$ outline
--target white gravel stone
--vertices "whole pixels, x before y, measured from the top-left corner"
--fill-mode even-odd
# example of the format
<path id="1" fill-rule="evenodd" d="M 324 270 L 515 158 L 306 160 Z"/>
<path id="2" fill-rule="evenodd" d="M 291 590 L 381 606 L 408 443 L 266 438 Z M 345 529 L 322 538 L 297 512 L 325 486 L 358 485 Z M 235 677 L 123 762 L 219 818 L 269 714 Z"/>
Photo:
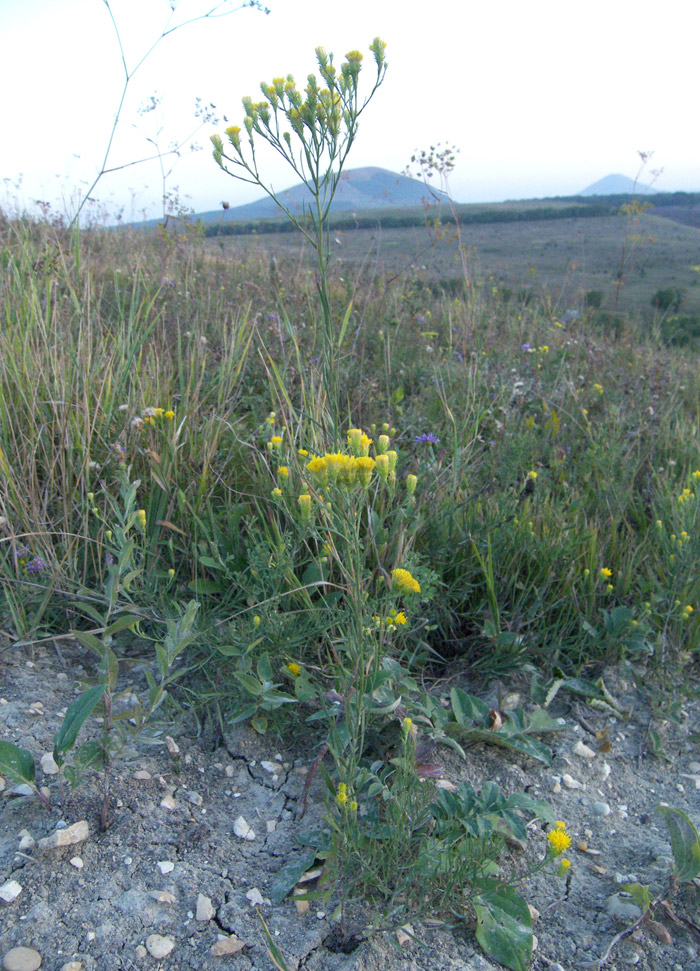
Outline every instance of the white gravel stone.
<path id="1" fill-rule="evenodd" d="M 579 740 L 573 748 L 573 753 L 579 757 L 590 760 L 594 759 L 596 755 L 595 751 L 581 741 Z"/>
<path id="2" fill-rule="evenodd" d="M 253 888 L 246 893 L 246 897 L 250 902 L 252 906 L 260 905 L 261 907 L 265 902 L 259 889 L 257 888 Z"/>
<path id="3" fill-rule="evenodd" d="M 267 820 L 266 823 L 266 829 L 268 834 L 274 833 L 276 829 L 277 821 L 275 820 Z"/>
<path id="4" fill-rule="evenodd" d="M 28 830 L 24 829 L 19 831 L 20 840 L 18 849 L 22 851 L 33 848 L 36 844 L 36 842 L 34 838 Z"/>
<path id="5" fill-rule="evenodd" d="M 149 771 L 145 770 L 138 770 L 133 773 L 133 779 L 140 781 L 147 781 L 152 779 L 152 775 Z"/>
<path id="6" fill-rule="evenodd" d="M 190 803 L 198 807 L 202 806 L 203 801 L 203 797 L 198 793 L 194 791 L 187 792 L 187 798 Z"/>
<path id="7" fill-rule="evenodd" d="M 83 868 L 84 864 L 82 858 L 79 856 L 75 856 L 69 860 L 70 864 L 75 868 L 79 870 Z"/>
<path id="8" fill-rule="evenodd" d="M 609 815 L 612 811 L 610 806 L 605 802 L 594 802 L 590 808 L 598 815 L 605 817 Z"/>
<path id="9" fill-rule="evenodd" d="M 82 820 L 62 829 L 57 829 L 51 836 L 38 840 L 38 847 L 42 850 L 48 850 L 64 846 L 79 844 L 85 841 L 89 835 L 89 828 L 86 820 Z"/>
<path id="10" fill-rule="evenodd" d="M 215 909 L 210 898 L 199 892 L 197 899 L 196 906 L 196 921 L 210 921 L 213 917 L 215 913 Z"/>
<path id="11" fill-rule="evenodd" d="M 0 900 L 4 901 L 7 904 L 11 903 L 19 897 L 22 892 L 22 887 L 16 880 L 8 880 L 0 886 Z"/>
<path id="12" fill-rule="evenodd" d="M 156 934 L 151 934 L 146 940 L 146 947 L 151 956 L 157 959 L 165 958 L 172 951 L 175 946 L 175 941 L 169 937 Z"/>
<path id="13" fill-rule="evenodd" d="M 40 953 L 32 948 L 20 946 L 11 949 L 4 955 L 2 967 L 6 971 L 38 971 L 42 963 L 42 958 Z"/>
<path id="14" fill-rule="evenodd" d="M 562 775 L 561 781 L 566 788 L 573 790 L 580 790 L 584 789 L 584 785 L 580 782 L 575 779 L 569 774 L 566 773 Z"/>
<path id="15" fill-rule="evenodd" d="M 47 775 L 55 775 L 59 773 L 59 768 L 51 752 L 47 752 L 41 758 L 40 762 L 43 772 Z"/>
<path id="16" fill-rule="evenodd" d="M 171 811 L 177 808 L 177 803 L 172 795 L 167 795 L 160 801 L 160 806 L 166 810 Z"/>
<path id="17" fill-rule="evenodd" d="M 162 875 L 168 874 L 173 871 L 175 867 L 174 863 L 170 861 L 160 861 L 156 864 Z"/>
<path id="18" fill-rule="evenodd" d="M 83 963 L 80 961 L 71 961 L 66 963 L 61 967 L 60 971 L 82 971 L 83 967 Z"/>
<path id="19" fill-rule="evenodd" d="M 233 825 L 233 829 L 236 836 L 247 841 L 253 841 L 256 837 L 255 833 L 247 821 L 242 816 L 238 816 Z"/>

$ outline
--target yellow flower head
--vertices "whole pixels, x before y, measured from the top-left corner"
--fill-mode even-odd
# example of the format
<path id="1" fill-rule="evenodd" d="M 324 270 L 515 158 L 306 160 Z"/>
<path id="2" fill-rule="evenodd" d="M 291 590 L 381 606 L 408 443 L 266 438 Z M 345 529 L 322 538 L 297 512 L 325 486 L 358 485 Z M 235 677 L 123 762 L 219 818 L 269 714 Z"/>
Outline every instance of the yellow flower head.
<path id="1" fill-rule="evenodd" d="M 408 496 L 412 496 L 415 492 L 416 487 L 417 483 L 417 476 L 413 474 L 409 474 L 406 478 L 406 489 Z"/>
<path id="2" fill-rule="evenodd" d="M 281 435 L 275 435 L 270 440 L 270 446 L 276 450 L 279 450 L 281 447 L 283 439 Z"/>
<path id="3" fill-rule="evenodd" d="M 597 394 L 601 395 L 604 394 L 604 390 L 603 386 L 596 382 L 593 386 L 593 391 Z"/>
<path id="4" fill-rule="evenodd" d="M 377 472 L 383 483 L 386 484 L 389 471 L 389 457 L 385 454 L 378 454 L 376 460 L 376 464 Z"/>
<path id="5" fill-rule="evenodd" d="M 392 571 L 392 579 L 395 586 L 399 592 L 410 593 L 420 593 L 421 589 L 419 584 L 411 574 L 410 572 L 404 569 L 398 568 Z"/>
<path id="6" fill-rule="evenodd" d="M 559 863 L 558 876 L 566 876 L 571 866 L 571 861 L 566 858 L 562 858 Z"/>
<path id="7" fill-rule="evenodd" d="M 376 448 L 377 454 L 385 454 L 389 448 L 390 442 L 390 437 L 386 434 L 381 434 L 378 438 Z"/>
<path id="8" fill-rule="evenodd" d="M 168 421 L 173 421 L 175 416 L 175 415 L 174 411 L 170 410 L 166 410 L 168 411 L 165 411 L 164 416 Z"/>
<path id="9" fill-rule="evenodd" d="M 289 479 L 289 468 L 285 466 L 280 466 L 278 469 L 278 474 L 281 479 Z"/>
<path id="10" fill-rule="evenodd" d="M 302 670 L 300 665 L 294 662 L 287 663 L 287 669 L 295 678 L 300 676 Z"/>
<path id="11" fill-rule="evenodd" d="M 357 472 L 361 483 L 364 488 L 368 488 L 370 484 L 372 473 L 376 465 L 376 461 L 372 458 L 367 456 L 360 456 L 355 461 Z"/>
<path id="12" fill-rule="evenodd" d="M 563 829 L 556 828 L 547 834 L 547 838 L 550 844 L 550 849 L 553 857 L 559 856 L 563 853 L 570 847 L 572 840 L 568 833 Z"/>
<path id="13" fill-rule="evenodd" d="M 527 478 L 534 481 L 538 478 L 538 474 L 536 471 L 532 470 L 528 472 Z"/>
<path id="14" fill-rule="evenodd" d="M 346 783 L 339 783 L 336 798 L 338 805 L 342 805 L 346 804 L 348 800 L 347 787 Z"/>
<path id="15" fill-rule="evenodd" d="M 601 579 L 609 579 L 612 575 L 612 571 L 608 568 L 604 567 L 600 569 L 600 575 Z"/>

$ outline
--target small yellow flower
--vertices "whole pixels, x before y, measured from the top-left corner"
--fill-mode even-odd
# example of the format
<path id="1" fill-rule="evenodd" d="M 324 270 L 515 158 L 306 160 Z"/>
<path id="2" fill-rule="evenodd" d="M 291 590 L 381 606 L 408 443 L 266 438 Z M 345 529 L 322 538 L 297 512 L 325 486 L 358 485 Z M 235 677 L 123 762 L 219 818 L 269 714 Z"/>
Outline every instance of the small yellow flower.
<path id="1" fill-rule="evenodd" d="M 406 614 L 402 611 L 397 613 L 396 613 L 392 620 L 395 626 L 404 626 L 407 622 Z"/>
<path id="2" fill-rule="evenodd" d="M 311 495 L 307 493 L 299 496 L 297 501 L 301 513 L 302 521 L 307 522 L 311 516 Z"/>
<path id="3" fill-rule="evenodd" d="M 398 591 L 408 593 L 420 593 L 421 589 L 419 584 L 411 574 L 410 572 L 404 569 L 399 568 L 392 570 L 392 580 Z"/>
<path id="4" fill-rule="evenodd" d="M 413 720 L 409 717 L 405 717 L 402 721 L 402 731 L 407 738 L 411 733 L 413 726 Z"/>
<path id="5" fill-rule="evenodd" d="M 563 829 L 556 828 L 547 834 L 547 838 L 550 844 L 551 852 L 554 857 L 559 856 L 567 850 L 570 846 L 572 841 L 570 835 Z"/>
<path id="6" fill-rule="evenodd" d="M 299 449 L 298 452 L 299 456 L 303 457 L 307 457 L 309 454 L 308 450 L 304 449 Z"/>
<path id="7" fill-rule="evenodd" d="M 278 469 L 278 474 L 281 479 L 289 479 L 289 468 L 285 466 L 280 466 Z"/>
<path id="8" fill-rule="evenodd" d="M 175 576 L 175 570 L 172 568 L 171 567 L 168 571 L 168 575 L 171 579 L 172 578 Z"/>
<path id="9" fill-rule="evenodd" d="M 534 481 L 538 478 L 538 474 L 536 471 L 532 470 L 528 472 L 527 478 Z"/>
<path id="10" fill-rule="evenodd" d="M 147 519 L 147 515 L 145 509 L 140 509 L 137 514 L 139 523 L 142 528 L 145 528 Z"/>
<path id="11" fill-rule="evenodd" d="M 566 858 L 562 858 L 559 863 L 558 876 L 566 876 L 571 866 L 571 861 Z"/>
<path id="12" fill-rule="evenodd" d="M 283 438 L 279 435 L 274 435 L 270 440 L 270 445 L 273 449 L 278 450 L 280 449 L 282 444 Z"/>
<path id="13" fill-rule="evenodd" d="M 611 584 L 607 584 L 605 589 L 608 594 L 612 593 L 615 587 Z"/>
<path id="14" fill-rule="evenodd" d="M 408 496 L 412 496 L 415 492 L 417 484 L 417 476 L 414 474 L 408 474 L 406 477 L 406 491 Z"/>
<path id="15" fill-rule="evenodd" d="M 390 440 L 389 436 L 386 434 L 381 434 L 378 438 L 377 442 L 376 449 L 377 454 L 385 454 L 389 448 Z"/>
<path id="16" fill-rule="evenodd" d="M 161 407 L 157 407 L 154 409 L 155 415 L 155 417 L 160 418 L 164 416 L 165 412 L 165 410 Z"/>
<path id="17" fill-rule="evenodd" d="M 368 488 L 370 484 L 372 473 L 376 465 L 376 461 L 372 458 L 367 456 L 361 456 L 356 459 L 356 466 L 361 485 L 365 488 Z"/>
<path id="18" fill-rule="evenodd" d="M 358 808 L 358 803 L 354 800 L 352 800 L 349 805 L 349 809 L 353 812 L 356 812 Z"/>
<path id="19" fill-rule="evenodd" d="M 253 627 L 257 629 L 260 626 L 261 622 L 261 618 L 259 615 L 255 615 L 253 619 Z"/>
<path id="20" fill-rule="evenodd" d="M 600 575 L 601 579 L 609 579 L 612 575 L 612 571 L 608 568 L 604 567 L 600 569 Z"/>
<path id="21" fill-rule="evenodd" d="M 593 391 L 597 394 L 602 395 L 604 394 L 604 390 L 603 386 L 596 382 L 593 386 Z"/>
<path id="22" fill-rule="evenodd" d="M 164 416 L 168 421 L 173 421 L 175 416 L 175 415 L 174 411 L 170 410 L 166 410 L 168 411 L 165 411 Z"/>
<path id="23" fill-rule="evenodd" d="M 291 662 L 286 665 L 288 670 L 295 678 L 300 676 L 302 670 L 300 664 L 293 662 Z"/>
<path id="24" fill-rule="evenodd" d="M 347 787 L 345 783 L 340 783 L 338 786 L 338 791 L 336 797 L 337 804 L 342 806 L 348 802 Z"/>
<path id="25" fill-rule="evenodd" d="M 280 488 L 276 488 L 272 490 L 272 496 L 273 496 L 278 498 L 282 496 L 282 491 Z"/>

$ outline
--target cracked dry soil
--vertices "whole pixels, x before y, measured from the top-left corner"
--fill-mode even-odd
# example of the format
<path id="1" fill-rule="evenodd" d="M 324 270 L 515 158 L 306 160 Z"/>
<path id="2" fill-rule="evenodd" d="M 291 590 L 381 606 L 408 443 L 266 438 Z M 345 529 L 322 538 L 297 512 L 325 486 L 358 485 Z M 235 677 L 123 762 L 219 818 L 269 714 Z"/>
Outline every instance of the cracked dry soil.
<path id="1" fill-rule="evenodd" d="M 324 914 L 313 901 L 307 914 L 299 914 L 293 900 L 270 904 L 273 876 L 300 851 L 298 833 L 317 827 L 324 811 L 318 778 L 312 785 L 305 819 L 294 818 L 313 753 L 291 744 L 286 751 L 246 727 L 236 726 L 213 752 L 205 739 L 178 737 L 179 756 L 169 753 L 163 726 L 148 745 L 144 738 L 114 766 L 112 827 L 99 832 L 100 778 L 93 774 L 66 805 L 51 812 L 30 799 L 14 796 L 8 779 L 0 795 L 0 886 L 14 881 L 22 890 L 9 904 L 0 900 L 0 959 L 19 945 L 37 950 L 45 970 L 148 971 L 155 969 L 269 971 L 274 967 L 266 952 L 258 907 L 292 971 L 497 971 L 497 966 L 481 954 L 470 932 L 414 923 L 417 939 L 400 946 L 386 934 L 377 934 L 346 954 L 334 948 L 333 903 Z M 468 749 L 466 762 L 444 747 L 435 756 L 452 782 L 496 780 L 505 792 L 524 790 L 547 799 L 572 836 L 570 883 L 540 875 L 523 885 L 526 898 L 537 909 L 534 971 L 573 971 L 600 957 L 615 934 L 625 926 L 619 915 L 632 912 L 619 884 L 636 879 L 658 893 L 670 873 L 671 850 L 664 818 L 653 810 L 662 801 L 685 811 L 700 825 L 700 717 L 696 703 L 685 705 L 678 723 L 655 723 L 663 731 L 663 758 L 644 754 L 651 713 L 624 672 L 606 674 L 606 684 L 632 716 L 623 721 L 568 697 L 556 697 L 551 713 L 566 720 L 561 732 L 545 738 L 555 755 L 549 768 L 510 752 L 481 745 Z M 36 649 L 30 657 L 0 653 L 0 737 L 33 751 L 39 784 L 48 785 L 55 805 L 59 797 L 55 776 L 44 775 L 38 759 L 49 751 L 63 712 L 79 692 L 85 657 Z M 617 945 L 606 965 L 610 971 L 700 971 L 700 940 L 688 925 L 664 916 L 669 941 L 643 930 Z M 90 834 L 82 844 L 44 851 L 32 843 L 85 818 Z M 700 890 L 686 885 L 673 898 L 677 917 L 700 923 Z M 574 751 L 581 742 L 596 749 L 595 732 L 607 730 L 611 748 L 586 759 Z M 526 853 L 540 859 L 547 844 L 541 825 L 533 825 Z M 245 945 L 238 952 L 216 956 L 216 944 L 233 936 Z M 253 830 L 255 839 L 237 837 L 233 825 L 242 818 Z M 495 705 L 499 685 L 481 695 Z M 597 856 L 574 849 L 583 840 Z M 155 934 L 166 940 L 161 958 Z"/>

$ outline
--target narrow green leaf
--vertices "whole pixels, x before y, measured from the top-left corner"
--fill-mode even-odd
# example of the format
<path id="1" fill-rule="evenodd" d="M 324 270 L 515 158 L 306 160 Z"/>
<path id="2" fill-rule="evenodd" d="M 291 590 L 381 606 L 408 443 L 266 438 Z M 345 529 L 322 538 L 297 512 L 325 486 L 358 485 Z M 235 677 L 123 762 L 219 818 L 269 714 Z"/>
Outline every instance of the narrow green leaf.
<path id="1" fill-rule="evenodd" d="M 284 865 L 273 878 L 271 889 L 271 897 L 274 903 L 279 904 L 291 892 L 305 872 L 313 867 L 316 857 L 316 850 L 308 850 Z"/>
<path id="2" fill-rule="evenodd" d="M 62 725 L 54 737 L 54 759 L 58 764 L 60 756 L 73 747 L 82 726 L 102 698 L 107 685 L 99 684 L 82 693 L 68 708 L 64 717 Z"/>

